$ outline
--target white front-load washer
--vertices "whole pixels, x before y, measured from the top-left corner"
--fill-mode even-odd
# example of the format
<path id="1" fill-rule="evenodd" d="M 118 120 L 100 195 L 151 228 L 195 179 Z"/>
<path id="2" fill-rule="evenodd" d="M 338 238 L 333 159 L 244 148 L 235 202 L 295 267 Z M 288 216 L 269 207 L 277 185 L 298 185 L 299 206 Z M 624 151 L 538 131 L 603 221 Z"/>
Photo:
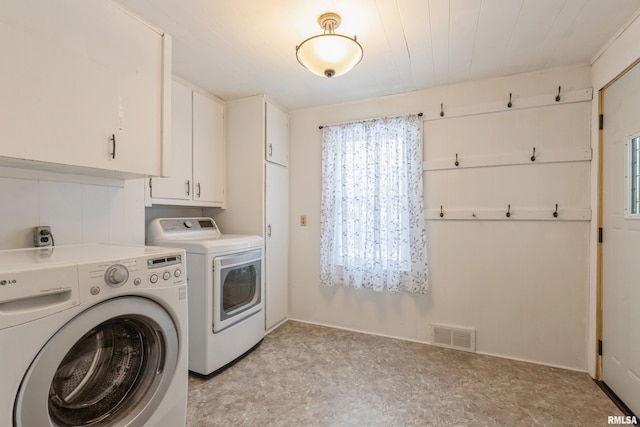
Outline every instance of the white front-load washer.
<path id="1" fill-rule="evenodd" d="M 2 374 L 0 385 L 0 425 L 17 427 L 120 426 L 160 427 L 185 425 L 188 375 L 188 311 L 185 254 L 184 250 L 138 246 L 95 244 L 0 251 L 0 367 Z"/>
<path id="2" fill-rule="evenodd" d="M 263 240 L 260 236 L 222 234 L 211 217 L 192 218 L 159 218 L 151 221 L 148 228 L 147 243 L 153 245 L 177 247 L 185 249 L 187 254 L 189 299 L 189 371 L 206 376 L 222 369 L 257 347 L 264 338 L 265 327 L 264 308 Z"/>

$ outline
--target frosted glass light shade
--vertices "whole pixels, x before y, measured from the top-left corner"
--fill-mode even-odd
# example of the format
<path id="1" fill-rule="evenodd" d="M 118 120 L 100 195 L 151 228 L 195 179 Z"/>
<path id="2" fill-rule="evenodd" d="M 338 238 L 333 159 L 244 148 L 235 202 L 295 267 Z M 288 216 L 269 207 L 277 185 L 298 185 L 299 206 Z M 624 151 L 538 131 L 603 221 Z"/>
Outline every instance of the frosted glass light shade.
<path id="1" fill-rule="evenodd" d="M 361 46 L 357 41 L 355 37 L 351 38 L 340 34 L 331 33 L 318 35 L 305 40 L 296 49 L 296 56 L 301 65 L 320 76 L 331 77 L 342 75 L 354 68 L 361 60 L 363 56 L 363 50 Z"/>

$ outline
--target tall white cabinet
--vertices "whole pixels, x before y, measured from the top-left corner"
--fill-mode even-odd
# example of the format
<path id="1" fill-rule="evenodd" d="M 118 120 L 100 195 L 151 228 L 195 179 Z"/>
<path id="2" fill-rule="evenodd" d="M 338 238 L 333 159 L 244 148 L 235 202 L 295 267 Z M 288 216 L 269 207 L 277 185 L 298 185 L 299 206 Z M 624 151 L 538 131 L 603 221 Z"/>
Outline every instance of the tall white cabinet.
<path id="1" fill-rule="evenodd" d="M 149 184 L 151 199 L 151 203 L 190 206 L 224 207 L 225 197 L 225 151 L 224 128 L 224 106 L 221 101 L 182 82 L 174 79 L 172 83 L 171 136 L 172 141 L 171 168 L 167 178 L 153 178 Z"/>
<path id="2" fill-rule="evenodd" d="M 288 115 L 273 105 L 261 95 L 227 102 L 226 106 L 227 156 L 227 209 L 211 213 L 224 233 L 256 234 L 265 237 L 265 327 L 268 331 L 288 318 L 288 156 L 289 148 Z"/>
<path id="3" fill-rule="evenodd" d="M 166 168 L 164 152 L 169 146 L 164 137 L 165 116 L 165 97 L 171 73 L 171 37 L 147 25 L 113 2 L 103 1 L 61 0 L 53 2 L 25 0 L 0 8 L 0 50 L 3 58 L 0 73 L 3 88 L 0 116 L 3 143 L 0 147 L 0 166 L 13 166 L 100 176 L 132 178 L 146 176 L 161 176 Z"/>

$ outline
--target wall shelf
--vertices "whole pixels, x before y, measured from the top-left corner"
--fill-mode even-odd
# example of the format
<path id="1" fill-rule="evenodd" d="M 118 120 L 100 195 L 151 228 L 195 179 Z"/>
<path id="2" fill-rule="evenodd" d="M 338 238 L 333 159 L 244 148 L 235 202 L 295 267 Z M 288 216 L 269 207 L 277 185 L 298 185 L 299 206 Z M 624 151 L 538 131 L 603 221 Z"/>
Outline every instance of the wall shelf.
<path id="1" fill-rule="evenodd" d="M 549 207 L 548 209 L 536 208 L 519 208 L 516 206 L 510 206 L 511 217 L 506 217 L 507 207 L 502 208 L 490 209 L 448 209 L 444 206 L 442 212 L 444 216 L 440 218 L 440 208 L 434 209 L 427 209 L 425 217 L 428 220 L 467 220 L 520 221 L 590 221 L 592 217 L 591 209 L 579 209 L 573 208 L 565 209 L 558 207 L 558 217 L 553 217 L 554 207 Z"/>
<path id="2" fill-rule="evenodd" d="M 526 153 L 504 153 L 504 154 L 472 156 L 466 157 L 463 152 L 456 155 L 460 166 L 455 165 L 456 161 L 456 157 L 441 159 L 428 160 L 423 162 L 423 170 L 427 171 L 470 168 L 487 167 L 518 165 L 531 165 L 545 163 L 574 162 L 583 161 L 591 161 L 592 157 L 592 152 L 591 148 L 577 148 L 579 149 L 546 151 L 538 149 L 535 154 L 535 161 L 531 161 L 532 152 Z"/>

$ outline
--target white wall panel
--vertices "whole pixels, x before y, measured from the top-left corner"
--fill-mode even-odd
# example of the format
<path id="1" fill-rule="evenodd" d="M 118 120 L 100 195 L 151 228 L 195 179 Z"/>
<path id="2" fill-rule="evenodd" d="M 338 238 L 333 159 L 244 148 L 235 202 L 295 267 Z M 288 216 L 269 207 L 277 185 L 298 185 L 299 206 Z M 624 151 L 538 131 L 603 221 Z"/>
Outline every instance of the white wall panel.
<path id="1" fill-rule="evenodd" d="M 109 208 L 107 187 L 92 185 L 81 185 L 82 208 L 81 212 L 82 234 L 82 241 L 86 243 L 96 243 L 108 241 L 109 233 Z"/>
<path id="2" fill-rule="evenodd" d="M 0 210 L 0 249 L 9 249 L 17 247 L 24 247 L 32 245 L 33 238 L 30 232 L 34 226 L 42 225 L 38 209 L 38 183 L 35 181 L 19 179 L 5 178 L 0 180 L 0 204 L 3 206 Z"/>
<path id="3" fill-rule="evenodd" d="M 56 245 L 103 242 L 138 244 L 144 244 L 145 219 L 143 180 L 126 181 L 124 187 L 118 186 L 85 184 L 78 182 L 64 182 L 61 174 L 55 182 L 34 177 L 33 179 L 0 177 L 0 205 L 5 206 L 0 212 L 0 249 L 24 248 L 33 246 L 33 227 L 41 225 L 51 226 Z"/>
<path id="4" fill-rule="evenodd" d="M 74 244 L 82 242 L 82 184 L 44 181 L 39 181 L 39 204 L 41 225 L 47 225 L 51 226 L 56 245 Z"/>
<path id="5" fill-rule="evenodd" d="M 108 207 L 108 242 L 127 242 L 127 232 L 126 228 L 124 190 L 107 187 L 106 188 Z M 140 227 L 144 227 L 143 223 Z"/>

